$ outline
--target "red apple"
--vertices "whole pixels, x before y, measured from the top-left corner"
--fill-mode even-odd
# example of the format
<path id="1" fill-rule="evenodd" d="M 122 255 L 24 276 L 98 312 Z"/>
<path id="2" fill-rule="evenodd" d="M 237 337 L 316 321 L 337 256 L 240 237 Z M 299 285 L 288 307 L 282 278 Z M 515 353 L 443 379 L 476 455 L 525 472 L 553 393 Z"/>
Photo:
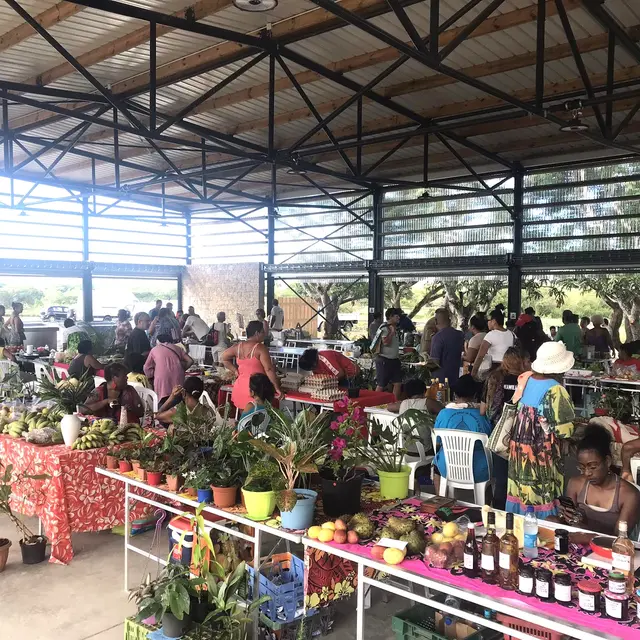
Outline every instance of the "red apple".
<path id="1" fill-rule="evenodd" d="M 334 532 L 334 536 L 333 541 L 339 544 L 345 544 L 347 541 L 347 535 L 346 531 L 342 530 L 337 530 Z"/>
<path id="2" fill-rule="evenodd" d="M 357 544 L 359 541 L 359 537 L 356 531 L 348 531 L 347 535 L 347 539 L 350 544 Z"/>
<path id="3" fill-rule="evenodd" d="M 377 560 L 382 560 L 384 555 L 385 547 L 378 545 L 376 545 L 372 547 L 371 552 L 372 557 Z"/>

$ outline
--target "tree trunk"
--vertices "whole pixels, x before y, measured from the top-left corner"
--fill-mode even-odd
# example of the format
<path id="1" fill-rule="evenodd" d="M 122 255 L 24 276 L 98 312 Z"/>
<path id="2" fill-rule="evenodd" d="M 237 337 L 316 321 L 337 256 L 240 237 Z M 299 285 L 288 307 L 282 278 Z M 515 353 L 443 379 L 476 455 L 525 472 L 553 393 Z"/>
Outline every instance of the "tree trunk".
<path id="1" fill-rule="evenodd" d="M 322 313 L 326 319 L 323 323 L 323 339 L 336 339 L 339 333 L 339 318 L 338 314 L 340 304 L 337 296 L 332 296 L 325 290 L 321 295 L 321 307 L 325 307 Z"/>
<path id="2" fill-rule="evenodd" d="M 391 293 L 391 298 L 390 303 L 388 308 L 390 307 L 401 308 L 401 299 L 406 290 L 410 286 L 405 282 L 396 282 L 392 281 L 390 285 Z"/>
<path id="3" fill-rule="evenodd" d="M 407 316 L 412 319 L 427 305 L 442 297 L 444 290 L 443 285 L 439 283 L 433 285 L 430 290 L 426 292 L 424 296 L 419 300 Z"/>
<path id="4" fill-rule="evenodd" d="M 612 312 L 610 320 L 610 324 L 613 343 L 617 350 L 621 344 L 620 332 L 620 328 L 622 324 L 623 318 L 623 313 L 619 305 L 615 305 L 609 304 L 612 308 Z"/>

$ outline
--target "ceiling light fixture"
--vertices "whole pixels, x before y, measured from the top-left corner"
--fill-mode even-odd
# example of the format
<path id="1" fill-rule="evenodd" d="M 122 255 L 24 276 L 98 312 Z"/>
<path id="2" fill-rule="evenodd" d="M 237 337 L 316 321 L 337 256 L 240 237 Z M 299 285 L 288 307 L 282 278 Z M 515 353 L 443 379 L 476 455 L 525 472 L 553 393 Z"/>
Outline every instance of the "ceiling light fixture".
<path id="1" fill-rule="evenodd" d="M 26 217 L 27 215 L 26 211 L 22 210 L 19 215 L 19 217 Z"/>
<path id="2" fill-rule="evenodd" d="M 232 0 L 235 7 L 243 11 L 252 12 L 266 12 L 275 9 L 278 5 L 278 0 Z"/>
<path id="3" fill-rule="evenodd" d="M 431 199 L 431 195 L 428 190 L 425 190 L 422 194 L 418 196 L 417 200 L 422 201 L 428 201 Z"/>
<path id="4" fill-rule="evenodd" d="M 303 168 L 299 166 L 299 158 L 293 158 L 293 166 L 288 169 L 287 172 L 288 175 L 306 175 L 307 171 Z"/>
<path id="5" fill-rule="evenodd" d="M 582 122 L 580 118 L 582 116 L 582 112 L 581 108 L 577 108 L 572 110 L 572 117 L 565 125 L 561 126 L 559 130 L 562 132 L 581 132 L 586 131 L 590 128 L 587 124 Z"/>

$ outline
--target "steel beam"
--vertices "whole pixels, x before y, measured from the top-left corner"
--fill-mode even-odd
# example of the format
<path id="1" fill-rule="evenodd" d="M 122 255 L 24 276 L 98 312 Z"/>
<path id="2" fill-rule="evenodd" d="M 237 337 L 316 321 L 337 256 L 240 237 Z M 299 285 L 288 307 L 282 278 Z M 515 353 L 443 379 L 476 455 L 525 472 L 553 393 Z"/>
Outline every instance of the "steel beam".
<path id="1" fill-rule="evenodd" d="M 544 85 L 545 49 L 546 17 L 546 0 L 538 0 L 538 7 L 536 27 L 536 70 L 535 103 L 537 108 L 542 110 L 544 103 Z"/>
<path id="2" fill-rule="evenodd" d="M 428 53 L 424 41 L 419 34 L 413 23 L 398 0 L 387 0 L 387 2 L 411 39 L 416 48 L 424 53 Z"/>

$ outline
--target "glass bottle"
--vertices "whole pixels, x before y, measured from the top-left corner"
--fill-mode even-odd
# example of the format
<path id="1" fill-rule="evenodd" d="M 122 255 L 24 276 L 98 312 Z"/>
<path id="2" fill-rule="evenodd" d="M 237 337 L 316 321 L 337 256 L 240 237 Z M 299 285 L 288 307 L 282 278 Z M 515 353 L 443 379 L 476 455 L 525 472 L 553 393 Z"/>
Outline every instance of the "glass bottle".
<path id="1" fill-rule="evenodd" d="M 474 523 L 468 523 L 467 536 L 464 548 L 464 575 L 470 578 L 477 578 L 479 574 L 479 552 L 475 532 L 475 527 Z"/>
<path id="2" fill-rule="evenodd" d="M 620 521 L 618 526 L 619 530 L 619 534 L 612 546 L 612 568 L 623 573 L 625 576 L 627 584 L 627 593 L 632 595 L 634 584 L 634 572 L 635 548 L 632 541 L 627 536 L 628 527 L 626 521 Z"/>
<path id="3" fill-rule="evenodd" d="M 482 541 L 481 564 L 481 576 L 483 581 L 488 584 L 494 584 L 497 582 L 499 565 L 498 565 L 500 541 L 496 533 L 495 524 L 495 513 L 491 511 L 487 516 L 487 532 Z"/>
<path id="4" fill-rule="evenodd" d="M 506 513 L 506 531 L 500 541 L 499 562 L 499 583 L 502 588 L 508 590 L 513 590 L 517 588 L 518 580 L 519 544 L 517 537 L 513 534 L 514 524 L 514 517 L 513 513 Z"/>
<path id="5" fill-rule="evenodd" d="M 450 401 L 451 403 L 451 398 L 450 387 L 448 378 L 445 378 L 444 385 L 444 396 L 445 402 L 447 405 Z"/>

